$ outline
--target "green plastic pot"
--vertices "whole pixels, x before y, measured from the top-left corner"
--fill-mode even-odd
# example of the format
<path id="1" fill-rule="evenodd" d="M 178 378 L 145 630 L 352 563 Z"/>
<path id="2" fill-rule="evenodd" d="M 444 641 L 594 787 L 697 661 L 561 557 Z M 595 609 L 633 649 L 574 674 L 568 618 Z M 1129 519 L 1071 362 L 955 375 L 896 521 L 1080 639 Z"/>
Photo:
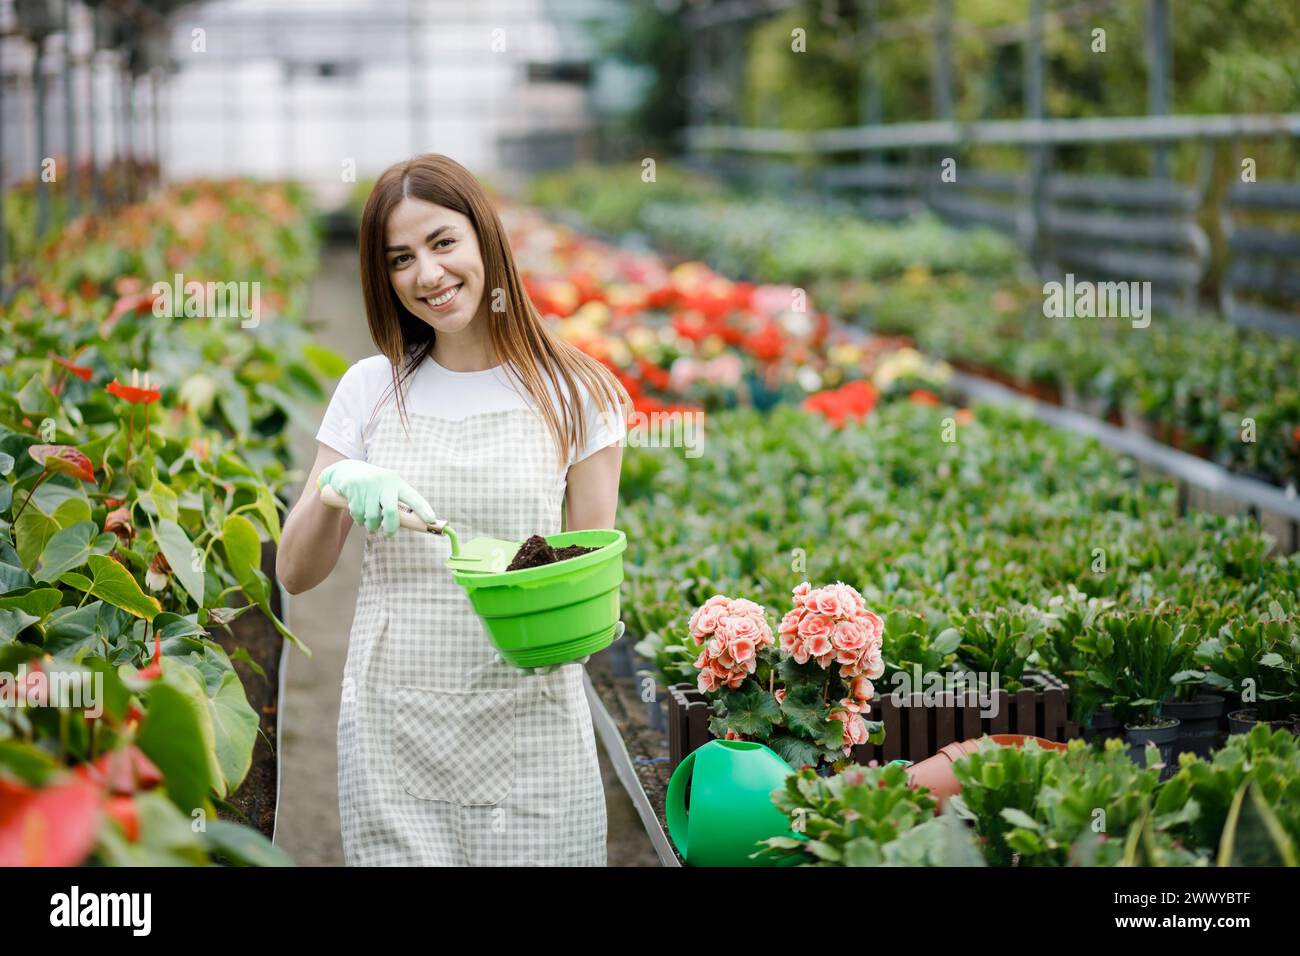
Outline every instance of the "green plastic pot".
<path id="1" fill-rule="evenodd" d="M 758 742 L 714 739 L 694 751 L 679 764 L 670 780 L 665 805 L 669 834 L 682 858 L 691 866 L 718 866 L 749 867 L 774 865 L 767 858 L 749 859 L 749 855 L 759 850 L 756 842 L 779 836 L 796 837 L 786 816 L 771 803 L 770 792 L 783 786 L 792 769 L 776 752 Z M 685 795 L 689 783 L 690 791 L 689 806 Z"/>
<path id="2" fill-rule="evenodd" d="M 607 647 L 614 640 L 620 615 L 620 588 L 623 578 L 623 554 L 627 544 L 624 532 L 613 529 L 591 529 L 546 536 L 546 542 L 556 548 L 575 544 L 600 550 L 542 567 L 490 574 L 452 570 L 454 580 L 466 590 L 472 606 L 484 623 L 489 639 L 504 659 L 515 666 L 527 668 L 555 665 L 577 660 Z"/>

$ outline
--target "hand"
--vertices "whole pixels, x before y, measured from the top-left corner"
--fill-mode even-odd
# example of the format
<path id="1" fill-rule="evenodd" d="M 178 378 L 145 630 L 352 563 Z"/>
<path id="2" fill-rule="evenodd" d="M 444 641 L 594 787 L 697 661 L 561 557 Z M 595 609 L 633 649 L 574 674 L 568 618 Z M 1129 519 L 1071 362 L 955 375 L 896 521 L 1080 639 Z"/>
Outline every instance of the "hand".
<path id="1" fill-rule="evenodd" d="M 438 519 L 428 502 L 394 471 L 376 466 L 360 460 L 344 459 L 324 468 L 318 478 L 318 488 L 330 486 L 347 500 L 353 520 L 373 532 L 382 528 L 385 535 L 392 536 L 399 528 L 399 501 L 407 504 L 422 521 L 434 522 Z"/>

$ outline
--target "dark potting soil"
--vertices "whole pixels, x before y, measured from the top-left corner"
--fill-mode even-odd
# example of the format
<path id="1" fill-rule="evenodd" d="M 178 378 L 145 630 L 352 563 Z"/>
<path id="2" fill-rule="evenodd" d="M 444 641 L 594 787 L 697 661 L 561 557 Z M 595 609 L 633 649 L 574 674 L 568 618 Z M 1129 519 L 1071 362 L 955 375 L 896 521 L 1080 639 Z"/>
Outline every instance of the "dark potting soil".
<path id="1" fill-rule="evenodd" d="M 559 548 L 552 548 L 541 535 L 532 535 L 522 544 L 511 563 L 507 566 L 506 571 L 511 571 L 539 567 L 576 557 L 599 549 L 575 545 L 570 545 Z"/>

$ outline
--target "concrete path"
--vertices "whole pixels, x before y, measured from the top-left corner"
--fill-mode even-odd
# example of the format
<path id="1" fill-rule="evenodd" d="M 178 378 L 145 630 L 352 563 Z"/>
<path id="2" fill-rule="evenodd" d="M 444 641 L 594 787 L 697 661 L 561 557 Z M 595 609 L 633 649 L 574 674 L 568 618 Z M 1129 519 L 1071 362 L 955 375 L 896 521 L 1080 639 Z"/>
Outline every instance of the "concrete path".
<path id="1" fill-rule="evenodd" d="M 311 591 L 288 598 L 288 625 L 314 652 L 311 658 L 292 648 L 286 667 L 286 696 L 282 717 L 282 777 L 276 843 L 301 866 L 337 866 L 343 864 L 337 801 L 337 725 L 341 683 L 360 575 L 364 535 L 354 527 L 335 568 L 327 580 Z M 343 354 L 350 363 L 376 353 L 365 321 L 355 246 L 332 246 L 325 249 L 307 313 L 318 342 Z M 609 817 L 609 866 L 658 865 L 654 851 L 603 750 L 600 755 Z M 296 464 L 304 482 L 317 453 L 315 437 L 296 431 L 293 436 Z"/>

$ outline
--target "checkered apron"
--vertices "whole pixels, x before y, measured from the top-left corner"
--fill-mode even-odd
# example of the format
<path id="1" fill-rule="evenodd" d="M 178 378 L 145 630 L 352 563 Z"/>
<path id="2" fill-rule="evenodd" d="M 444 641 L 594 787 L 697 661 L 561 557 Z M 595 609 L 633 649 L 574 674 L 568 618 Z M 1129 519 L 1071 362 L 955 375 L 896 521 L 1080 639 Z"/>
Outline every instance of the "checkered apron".
<path id="1" fill-rule="evenodd" d="M 451 550 L 447 537 L 402 529 L 392 537 L 367 531 L 360 587 L 346 664 L 340 713 L 338 777 L 343 848 L 347 865 L 606 865 L 606 807 L 581 665 L 573 662 L 544 675 L 525 675 L 499 660 L 466 594 L 443 565 Z M 382 413 L 366 460 L 401 474 L 466 541 L 482 536 L 521 541 L 530 535 L 559 533 L 566 476 L 541 417 L 528 408 L 475 414 L 458 421 L 407 412 L 409 439 L 391 401 Z"/>

